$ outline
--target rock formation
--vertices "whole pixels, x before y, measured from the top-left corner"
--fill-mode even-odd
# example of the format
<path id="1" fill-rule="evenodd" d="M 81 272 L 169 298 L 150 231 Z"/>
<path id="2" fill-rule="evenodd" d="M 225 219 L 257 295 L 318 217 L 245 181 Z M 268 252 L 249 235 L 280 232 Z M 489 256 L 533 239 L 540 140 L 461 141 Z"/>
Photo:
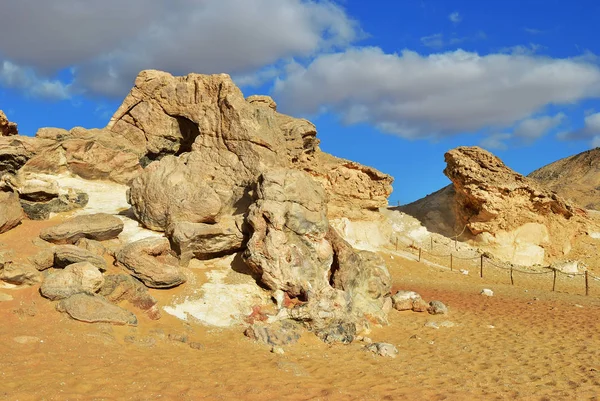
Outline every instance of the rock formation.
<path id="1" fill-rule="evenodd" d="M 386 206 L 393 178 L 369 167 L 321 152 L 313 123 L 278 113 L 276 103 L 269 96 L 251 96 L 246 99 L 227 74 L 177 77 L 158 71 L 142 71 L 137 78 L 134 87 L 104 129 L 74 129 L 41 128 L 33 139 L 17 136 L 0 137 L 0 188 L 6 200 L 19 207 L 0 225 L 10 230 L 22 217 L 21 204 L 31 219 L 73 209 L 89 202 L 73 194 L 58 206 L 66 191 L 48 176 L 73 174 L 88 180 L 109 180 L 128 185 L 127 199 L 132 210 L 118 212 L 124 216 L 102 215 L 81 215 L 41 231 L 40 239 L 59 245 L 44 249 L 30 258 L 33 273 L 48 269 L 41 293 L 53 300 L 62 299 L 56 308 L 82 321 L 135 324 L 135 317 L 109 303 L 127 300 L 154 319 L 160 317 L 156 299 L 144 292 L 144 288 L 171 288 L 187 282 L 185 267 L 191 258 L 208 259 L 236 253 L 254 271 L 252 276 L 279 298 L 278 313 L 272 316 L 265 331 L 255 326 L 254 337 L 302 323 L 326 342 L 352 342 L 356 333 L 372 324 L 385 324 L 392 304 L 390 296 L 391 280 L 383 260 L 374 253 L 354 250 L 328 223 L 333 218 L 364 220 L 379 218 L 378 209 Z M 100 243 L 117 237 L 125 227 L 121 220 L 131 217 L 149 229 L 165 233 L 166 238 L 147 238 L 124 244 Z M 106 276 L 105 247 L 109 247 L 122 274 Z M 282 299 L 295 300 L 285 307 Z"/>
<path id="2" fill-rule="evenodd" d="M 284 167 L 307 171 L 321 183 L 329 195 L 330 217 L 336 214 L 357 217 L 387 205 L 387 198 L 391 192 L 392 178 L 373 169 L 320 152 L 315 126 L 307 120 L 293 118 L 276 112 L 274 103 L 269 97 L 250 97 L 247 101 L 228 75 L 223 74 L 210 76 L 194 74 L 183 77 L 174 77 L 167 73 L 156 71 L 143 71 L 136 80 L 136 84 L 106 128 L 131 143 L 144 144 L 135 150 L 141 157 L 143 166 L 153 160 L 160 160 L 157 165 L 145 170 L 141 177 L 132 184 L 132 204 L 136 213 L 141 214 L 156 205 L 153 218 L 164 224 L 169 213 L 161 211 L 161 204 L 169 203 L 180 194 L 165 194 L 154 201 L 152 193 L 145 194 L 145 200 L 140 194 L 148 183 L 171 188 L 177 184 L 177 180 L 193 177 L 190 186 L 200 185 L 197 192 L 211 200 L 212 209 L 199 216 L 197 222 L 209 222 L 223 215 L 246 209 L 251 201 L 250 191 L 261 173 L 272 168 Z M 192 152 L 177 159 L 163 157 L 169 155 L 178 156 L 185 152 Z"/>
<path id="3" fill-rule="evenodd" d="M 595 148 L 557 161 L 547 165 L 529 174 L 528 177 L 533 179 L 548 188 L 556 192 L 564 198 L 569 199 L 581 207 L 589 209 L 600 210 L 600 148 Z"/>
<path id="4" fill-rule="evenodd" d="M 478 147 L 460 147 L 446 153 L 445 158 L 447 166 L 444 172 L 452 182 L 451 186 L 403 208 L 408 213 L 414 213 L 415 217 L 421 218 L 429 229 L 450 236 L 462 234 L 461 239 L 472 239 L 477 245 L 489 250 L 496 256 L 507 261 L 529 265 L 544 262 L 549 259 L 566 255 L 570 252 L 576 237 L 585 234 L 591 224 L 585 212 L 535 181 L 519 174 L 507 167 L 499 158 Z M 435 218 L 441 218 L 441 224 L 435 222 Z"/>
<path id="5" fill-rule="evenodd" d="M 9 136 L 18 135 L 17 124 L 14 123 L 9 121 L 6 116 L 2 110 L 0 110 L 0 137 L 5 136 Z"/>

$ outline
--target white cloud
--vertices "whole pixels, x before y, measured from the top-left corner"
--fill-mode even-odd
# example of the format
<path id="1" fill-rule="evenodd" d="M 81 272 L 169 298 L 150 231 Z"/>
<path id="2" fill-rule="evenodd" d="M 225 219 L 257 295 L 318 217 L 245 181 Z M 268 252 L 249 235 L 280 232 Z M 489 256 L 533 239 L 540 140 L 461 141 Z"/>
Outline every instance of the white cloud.
<path id="1" fill-rule="evenodd" d="M 8 61 L 5 61 L 0 64 L 0 85 L 11 88 L 21 89 L 26 93 L 35 97 L 53 100 L 62 100 L 70 97 L 70 86 L 57 80 L 49 80 L 41 78 L 31 69 L 22 67 Z"/>
<path id="2" fill-rule="evenodd" d="M 595 113 L 584 116 L 584 125 L 581 129 L 573 131 L 567 132 L 563 132 L 557 135 L 559 139 L 570 140 L 591 140 L 594 147 L 599 146 L 600 144 L 600 113 Z"/>
<path id="3" fill-rule="evenodd" d="M 462 17 L 459 12 L 452 12 L 448 17 L 451 22 L 455 24 L 457 24 L 461 22 L 462 21 Z"/>
<path id="4" fill-rule="evenodd" d="M 464 132 L 474 132 L 488 128 L 506 128 L 540 111 L 550 104 L 570 104 L 587 98 L 600 96 L 600 67 L 574 59 L 557 59 L 528 55 L 492 54 L 484 56 L 460 50 L 425 56 L 406 50 L 399 54 L 385 54 L 380 48 L 354 48 L 343 52 L 321 55 L 306 67 L 296 65 L 287 75 L 276 82 L 274 94 L 282 111 L 294 114 L 315 114 L 324 109 L 337 112 L 346 123 L 369 123 L 384 131 L 408 138 L 436 137 Z"/>
<path id="5" fill-rule="evenodd" d="M 505 143 L 513 136 L 509 133 L 496 133 L 486 137 L 480 142 L 480 146 L 486 149 L 491 150 L 504 150 L 508 149 L 508 145 Z"/>
<path id="6" fill-rule="evenodd" d="M 343 9 L 331 1 L 287 0 L 171 0 L 106 0 L 93 2 L 85 0 L 20 0 L 0 2 L 0 15 L 7 16 L 0 25 L 0 59 L 9 60 L 18 65 L 29 66 L 42 75 L 50 75 L 61 69 L 74 66 L 76 70 L 75 85 L 91 93 L 121 96 L 129 90 L 137 73 L 144 68 L 162 69 L 177 74 L 226 72 L 243 77 L 269 64 L 292 57 L 310 57 L 319 52 L 345 47 L 362 34 L 357 23 L 347 16 Z"/>
<path id="7" fill-rule="evenodd" d="M 551 116 L 534 117 L 526 119 L 518 123 L 514 131 L 515 135 L 529 141 L 537 139 L 544 135 L 549 131 L 557 127 L 566 119 L 566 115 L 562 113 L 558 113 L 557 115 Z"/>

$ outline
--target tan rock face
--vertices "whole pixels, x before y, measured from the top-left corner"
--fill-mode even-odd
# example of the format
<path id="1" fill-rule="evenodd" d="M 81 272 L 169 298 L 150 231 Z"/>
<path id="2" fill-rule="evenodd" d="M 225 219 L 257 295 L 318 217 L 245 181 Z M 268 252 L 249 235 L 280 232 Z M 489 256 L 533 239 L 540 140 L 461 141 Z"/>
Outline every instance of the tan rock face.
<path id="1" fill-rule="evenodd" d="M 485 232 L 495 233 L 501 230 L 511 230 L 530 222 L 543 222 L 546 218 L 568 220 L 575 214 L 575 208 L 550 190 L 508 168 L 499 158 L 478 147 L 460 147 L 446 153 L 445 158 L 447 166 L 444 172 L 453 183 L 455 191 L 455 208 L 460 225 L 464 224 L 471 233 L 475 235 Z"/>
<path id="2" fill-rule="evenodd" d="M 17 124 L 9 121 L 8 120 L 6 116 L 2 110 L 0 110 L 0 137 L 3 136 L 9 136 L 18 135 Z"/>
<path id="3" fill-rule="evenodd" d="M 272 168 L 284 167 L 307 171 L 321 183 L 329 195 L 332 215 L 345 215 L 351 217 L 363 217 L 361 213 L 387 205 L 387 197 L 391 192 L 392 178 L 374 169 L 334 157 L 320 151 L 315 126 L 307 120 L 293 118 L 276 112 L 276 104 L 267 96 L 251 96 L 246 100 L 228 75 L 205 75 L 193 74 L 183 77 L 174 77 L 167 73 L 156 71 L 143 71 L 137 78 L 135 86 L 111 120 L 107 129 L 133 143 L 145 143 L 145 155 L 142 159 L 142 164 L 161 158 L 162 167 L 155 166 L 145 171 L 141 181 L 132 185 L 134 192 L 146 182 L 172 179 L 164 174 L 174 168 L 185 176 L 194 175 L 196 181 L 204 181 L 217 193 L 222 203 L 221 214 L 235 214 L 250 205 L 252 199 L 249 195 L 260 174 Z M 155 215 L 147 222 L 153 226 L 165 228 L 166 216 L 157 216 L 166 209 L 158 204 Z M 155 197 L 160 203 L 175 203 L 166 190 L 162 200 L 148 193 L 148 198 Z M 147 210 L 156 202 L 139 200 L 138 204 L 150 206 L 133 207 L 141 212 Z M 180 156 L 177 161 L 164 155 Z M 173 185 L 166 181 L 165 186 L 169 189 Z"/>

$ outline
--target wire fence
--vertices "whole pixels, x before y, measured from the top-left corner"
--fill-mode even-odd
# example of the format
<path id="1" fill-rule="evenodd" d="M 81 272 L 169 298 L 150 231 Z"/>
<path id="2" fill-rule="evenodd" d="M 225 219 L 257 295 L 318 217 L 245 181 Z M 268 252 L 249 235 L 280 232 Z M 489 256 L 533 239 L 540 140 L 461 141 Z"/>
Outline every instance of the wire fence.
<path id="1" fill-rule="evenodd" d="M 515 285 L 515 275 L 541 276 L 552 275 L 552 291 L 556 291 L 558 278 L 563 276 L 572 279 L 582 277 L 583 281 L 580 286 L 585 289 L 585 295 L 590 296 L 590 280 L 600 281 L 600 277 L 596 276 L 586 269 L 584 272 L 565 272 L 553 266 L 543 266 L 530 269 L 526 269 L 519 267 L 493 259 L 486 253 L 482 253 L 478 250 L 468 249 L 459 250 L 457 239 L 462 233 L 453 238 L 454 240 L 447 243 L 442 243 L 441 245 L 446 248 L 447 252 L 440 252 L 434 245 L 433 235 L 430 239 L 429 247 L 423 247 L 423 245 L 414 241 L 407 243 L 396 236 L 395 243 L 395 247 L 396 251 L 402 250 L 407 251 L 407 250 L 415 256 L 418 262 L 428 262 L 448 268 L 452 271 L 466 271 L 460 267 L 477 268 L 479 271 L 479 276 L 483 278 L 489 274 L 494 274 L 494 271 L 506 271 L 511 285 Z M 438 240 L 435 241 L 438 249 L 440 244 Z M 467 254 L 472 252 L 472 256 Z M 573 286 L 572 282 L 569 287 Z"/>

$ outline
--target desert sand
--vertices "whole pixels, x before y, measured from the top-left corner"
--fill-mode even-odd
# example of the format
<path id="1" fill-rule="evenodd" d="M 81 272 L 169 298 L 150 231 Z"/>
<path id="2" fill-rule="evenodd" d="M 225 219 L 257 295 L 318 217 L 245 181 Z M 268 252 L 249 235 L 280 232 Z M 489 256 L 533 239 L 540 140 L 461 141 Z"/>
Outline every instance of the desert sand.
<path id="1" fill-rule="evenodd" d="M 438 317 L 423 313 L 391 311 L 389 317 L 390 325 L 373 329 L 369 336 L 372 340 L 393 343 L 400 352 L 396 359 L 380 357 L 364 350 L 363 343 L 356 341 L 349 345 L 327 345 L 307 332 L 297 344 L 285 348 L 284 355 L 272 354 L 269 347 L 252 341 L 242 335 L 245 325 L 228 328 L 216 328 L 185 322 L 165 313 L 159 321 L 152 321 L 140 313 L 138 327 L 80 323 L 55 311 L 53 303 L 40 297 L 37 286 L 26 288 L 1 288 L 0 293 L 12 296 L 12 300 L 0 302 L 0 400 L 201 400 L 461 400 L 474 399 L 497 400 L 596 400 L 600 391 L 600 282 L 592 283 L 590 296 L 585 297 L 579 277 L 560 276 L 556 292 L 551 292 L 552 276 L 516 276 L 513 287 L 505 271 L 487 269 L 484 279 L 477 277 L 477 263 L 458 261 L 455 269 L 469 269 L 469 275 L 403 258 L 391 250 L 382 254 L 393 277 L 393 292 L 399 289 L 418 291 L 426 300 L 441 300 L 451 309 L 448 315 Z M 25 221 L 19 227 L 0 235 L 0 242 L 16 250 L 17 260 L 32 251 L 28 245 L 43 227 L 56 223 L 56 219 L 41 222 Z M 176 296 L 182 288 L 150 291 L 162 304 Z M 454 322 L 454 327 L 426 328 L 427 322 Z M 206 270 L 196 269 L 192 271 L 198 281 L 206 280 Z M 495 292 L 491 298 L 479 294 L 484 287 Z"/>

